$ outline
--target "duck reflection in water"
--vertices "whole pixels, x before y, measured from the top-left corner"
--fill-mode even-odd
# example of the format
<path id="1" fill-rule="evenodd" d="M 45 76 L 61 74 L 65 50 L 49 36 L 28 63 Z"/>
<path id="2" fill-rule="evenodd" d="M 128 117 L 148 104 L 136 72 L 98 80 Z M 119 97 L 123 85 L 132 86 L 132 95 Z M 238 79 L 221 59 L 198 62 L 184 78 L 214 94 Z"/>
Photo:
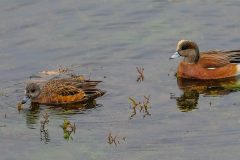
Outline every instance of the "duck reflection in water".
<path id="1" fill-rule="evenodd" d="M 43 106 L 38 104 L 32 103 L 29 109 L 25 109 L 24 112 L 23 116 L 26 118 L 26 123 L 28 128 L 33 129 L 35 129 L 36 126 L 34 125 L 38 124 L 39 119 L 42 112 L 48 111 L 49 114 L 54 116 L 57 115 L 67 115 L 80 114 L 84 114 L 87 110 L 96 108 L 102 106 L 102 104 L 97 104 L 96 100 L 91 100 L 93 101 L 89 101 L 86 103 L 72 104 L 57 106 Z"/>
<path id="2" fill-rule="evenodd" d="M 213 80 L 199 80 L 191 79 L 177 78 L 177 82 L 178 86 L 183 92 L 183 94 L 179 97 L 175 97 L 173 94 L 171 97 L 172 99 L 176 99 L 176 102 L 178 107 L 180 111 L 184 112 L 188 112 L 198 108 L 197 107 L 200 94 L 201 95 L 210 97 L 221 96 L 229 94 L 232 92 L 239 91 L 240 89 L 240 77 L 232 77 L 232 78 Z"/>
<path id="3" fill-rule="evenodd" d="M 92 109 L 103 106 L 101 105 L 103 104 L 97 104 L 95 99 L 91 101 L 86 102 L 88 103 L 81 104 L 83 103 L 78 104 L 74 104 L 70 105 L 70 104 L 63 106 L 43 106 L 38 104 L 32 103 L 31 104 L 30 108 L 26 109 L 23 110 L 23 116 L 24 116 L 26 120 L 26 124 L 29 129 L 36 129 L 39 127 L 39 123 L 41 124 L 40 129 L 40 140 L 45 143 L 49 143 L 51 139 L 50 140 L 50 135 L 48 129 L 47 124 L 48 123 L 52 123 L 52 120 L 56 118 L 57 117 L 61 116 L 65 119 L 66 115 L 81 114 L 85 114 L 86 111 Z M 47 122 L 46 124 L 46 118 L 44 118 L 47 113 Z"/>

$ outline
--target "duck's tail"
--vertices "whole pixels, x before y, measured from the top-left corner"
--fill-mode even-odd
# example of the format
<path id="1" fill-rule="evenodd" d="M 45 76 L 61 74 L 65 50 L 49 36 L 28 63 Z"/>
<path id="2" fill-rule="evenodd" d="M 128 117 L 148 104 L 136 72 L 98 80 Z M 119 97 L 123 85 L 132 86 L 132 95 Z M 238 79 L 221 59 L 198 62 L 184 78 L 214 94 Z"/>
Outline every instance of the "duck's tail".
<path id="1" fill-rule="evenodd" d="M 97 81 L 87 80 L 83 80 L 85 81 L 77 82 L 73 85 L 78 88 L 87 90 L 88 89 L 94 88 L 101 82 L 103 81 Z"/>
<path id="2" fill-rule="evenodd" d="M 92 89 L 86 89 L 82 90 L 86 93 L 87 97 L 86 98 L 87 101 L 91 101 L 99 97 L 103 96 L 103 95 L 107 92 L 96 88 Z"/>
<path id="3" fill-rule="evenodd" d="M 240 63 L 240 50 L 232 50 L 227 52 L 226 52 L 228 57 L 229 57 L 231 63 Z"/>

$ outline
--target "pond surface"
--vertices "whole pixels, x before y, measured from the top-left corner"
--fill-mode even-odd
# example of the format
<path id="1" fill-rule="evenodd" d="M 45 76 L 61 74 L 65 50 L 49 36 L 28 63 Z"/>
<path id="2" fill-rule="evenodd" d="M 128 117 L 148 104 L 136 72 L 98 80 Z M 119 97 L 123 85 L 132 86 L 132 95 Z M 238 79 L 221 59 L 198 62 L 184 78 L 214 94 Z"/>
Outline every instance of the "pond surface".
<path id="1" fill-rule="evenodd" d="M 73 0 L 20 0 L 0 0 L 0 118 L 0 160 L 5 160 L 79 159 L 93 160 L 120 159 L 146 160 L 161 159 L 194 160 L 210 159 L 214 160 L 225 159 L 239 159 L 240 135 L 240 102 L 238 89 L 239 79 L 233 79 L 222 82 L 190 82 L 176 78 L 175 73 L 179 60 L 168 61 L 169 56 L 175 52 L 176 44 L 181 38 L 195 40 L 200 45 L 200 50 L 219 49 L 240 49 L 240 8 L 240 2 L 232 0 L 194 0 L 93 0 L 89 1 Z M 23 96 L 25 87 L 29 77 L 41 71 L 56 70 L 61 66 L 74 68 L 74 73 L 87 76 L 91 74 L 91 79 L 104 81 L 98 87 L 108 92 L 102 97 L 97 99 L 95 108 L 76 110 L 53 109 L 43 106 L 35 110 L 30 110 L 28 103 L 19 113 L 16 106 Z M 134 98 L 138 101 L 144 101 L 143 97 L 150 95 L 150 105 L 147 111 L 137 108 L 135 114 L 128 97 Z M 76 125 L 75 135 L 73 132 L 67 139 L 61 127 L 65 119 Z M 144 82 L 136 82 L 138 75 L 136 67 L 144 67 Z M 49 116 L 49 122 L 43 130 L 42 126 L 43 116 L 46 112 Z"/>

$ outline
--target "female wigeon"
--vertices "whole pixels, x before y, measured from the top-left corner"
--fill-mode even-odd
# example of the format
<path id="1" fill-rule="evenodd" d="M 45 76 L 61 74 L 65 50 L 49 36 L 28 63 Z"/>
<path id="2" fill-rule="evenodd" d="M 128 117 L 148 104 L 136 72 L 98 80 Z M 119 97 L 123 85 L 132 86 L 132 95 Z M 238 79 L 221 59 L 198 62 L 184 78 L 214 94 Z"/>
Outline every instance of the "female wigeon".
<path id="1" fill-rule="evenodd" d="M 222 51 L 215 50 L 211 51 L 201 52 L 200 54 L 198 46 L 195 42 L 188 40 L 180 40 L 177 45 L 176 52 L 176 53 L 171 56 L 170 59 L 172 59 L 176 58 L 180 56 L 184 57 L 184 60 L 180 62 L 179 67 L 178 65 L 177 76 L 179 77 L 191 79 L 218 79 L 232 77 L 237 76 L 240 72 L 240 50 Z"/>
<path id="2" fill-rule="evenodd" d="M 53 79 L 44 84 L 42 87 L 39 84 L 35 83 L 29 83 L 26 87 L 26 93 L 25 97 L 22 101 L 22 104 L 26 103 L 31 98 L 31 102 L 36 104 L 51 105 L 57 106 L 62 105 L 70 104 L 83 103 L 87 102 L 103 95 L 105 92 L 99 89 L 95 88 L 97 84 L 101 82 L 102 81 L 97 81 L 83 80 L 82 78 L 75 77 L 71 78 Z"/>

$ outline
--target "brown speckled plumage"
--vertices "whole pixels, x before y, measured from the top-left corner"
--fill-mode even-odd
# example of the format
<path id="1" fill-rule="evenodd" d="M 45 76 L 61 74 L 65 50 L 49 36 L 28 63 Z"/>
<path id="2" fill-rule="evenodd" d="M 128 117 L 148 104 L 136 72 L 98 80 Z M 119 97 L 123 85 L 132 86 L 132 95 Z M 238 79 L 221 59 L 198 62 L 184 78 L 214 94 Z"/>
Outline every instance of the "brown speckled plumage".
<path id="1" fill-rule="evenodd" d="M 26 88 L 26 94 L 30 99 L 31 97 L 32 103 L 34 103 L 48 105 L 58 105 L 67 104 L 80 103 L 84 103 L 90 100 L 96 99 L 98 97 L 102 96 L 105 92 L 100 90 L 96 88 L 96 85 L 102 81 L 98 81 L 84 80 L 81 78 L 75 77 L 73 78 L 53 79 L 49 81 L 44 85 L 41 87 L 36 87 L 39 85 L 35 84 L 29 84 Z M 40 90 L 39 94 L 34 95 L 34 92 L 37 92 L 38 88 Z"/>

